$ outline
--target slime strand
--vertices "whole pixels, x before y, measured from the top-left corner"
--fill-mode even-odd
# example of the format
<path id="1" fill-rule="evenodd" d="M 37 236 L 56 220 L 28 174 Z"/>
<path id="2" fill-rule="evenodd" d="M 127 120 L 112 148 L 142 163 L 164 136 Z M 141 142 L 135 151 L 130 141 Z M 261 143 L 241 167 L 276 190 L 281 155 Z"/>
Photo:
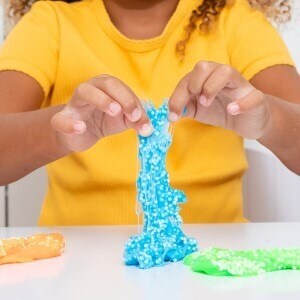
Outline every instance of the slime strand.
<path id="1" fill-rule="evenodd" d="M 155 109 L 153 105 L 148 103 L 145 108 L 154 128 L 153 134 L 149 137 L 145 137 L 139 136 L 139 149 L 140 171 L 137 181 L 138 199 L 142 209 L 144 221 L 143 228 L 143 232 L 139 235 L 132 236 L 125 245 L 124 258 L 125 265 L 136 265 L 143 269 L 162 265 L 168 262 L 181 260 L 188 254 L 192 253 L 198 250 L 197 241 L 184 235 L 181 228 L 182 220 L 179 214 L 180 209 L 178 204 L 186 202 L 186 195 L 181 191 L 173 189 L 169 184 L 169 176 L 166 170 L 166 155 L 172 140 L 172 136 L 169 131 L 168 110 L 166 102 L 159 109 Z"/>

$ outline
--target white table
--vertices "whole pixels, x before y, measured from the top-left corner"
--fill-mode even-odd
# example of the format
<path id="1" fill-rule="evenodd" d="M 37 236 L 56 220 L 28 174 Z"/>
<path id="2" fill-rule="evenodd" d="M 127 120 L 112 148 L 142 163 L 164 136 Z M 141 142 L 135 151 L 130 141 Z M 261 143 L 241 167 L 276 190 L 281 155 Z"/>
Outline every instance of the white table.
<path id="1" fill-rule="evenodd" d="M 67 245 L 65 254 L 60 257 L 23 264 L 4 265 L 0 267 L 0 299 L 15 300 L 33 300 L 122 299 L 149 299 L 153 300 L 202 299 L 273 299 L 300 299 L 300 271 L 283 271 L 266 274 L 261 276 L 244 278 L 222 277 L 212 277 L 205 275 L 191 272 L 182 262 L 169 264 L 163 267 L 141 270 L 135 267 L 127 267 L 122 264 L 123 247 L 129 235 L 137 233 L 137 227 L 130 226 L 116 227 L 28 228 L 0 228 L 0 238 L 7 238 L 13 236 L 25 236 L 40 232 L 60 232 L 65 236 Z M 210 246 L 240 248 L 296 246 L 300 248 L 300 223 L 267 223 L 263 224 L 187 225 L 183 228 L 186 233 L 197 238 L 201 247 L 205 248 Z"/>

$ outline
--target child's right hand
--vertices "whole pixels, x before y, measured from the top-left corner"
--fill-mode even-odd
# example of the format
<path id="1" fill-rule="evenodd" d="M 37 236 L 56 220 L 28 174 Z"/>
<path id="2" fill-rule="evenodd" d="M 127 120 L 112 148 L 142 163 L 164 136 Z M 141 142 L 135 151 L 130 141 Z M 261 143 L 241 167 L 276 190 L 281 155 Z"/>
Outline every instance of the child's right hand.
<path id="1" fill-rule="evenodd" d="M 151 134 L 153 130 L 151 123 L 140 101 L 130 88 L 117 78 L 107 75 L 102 75 L 93 78 L 87 82 L 79 85 L 75 90 L 71 99 L 64 108 L 53 116 L 51 122 L 52 126 L 58 133 L 59 142 L 70 150 L 75 151 L 82 151 L 86 150 L 95 144 L 100 138 L 122 132 L 129 128 L 135 129 L 140 135 L 147 136 Z"/>

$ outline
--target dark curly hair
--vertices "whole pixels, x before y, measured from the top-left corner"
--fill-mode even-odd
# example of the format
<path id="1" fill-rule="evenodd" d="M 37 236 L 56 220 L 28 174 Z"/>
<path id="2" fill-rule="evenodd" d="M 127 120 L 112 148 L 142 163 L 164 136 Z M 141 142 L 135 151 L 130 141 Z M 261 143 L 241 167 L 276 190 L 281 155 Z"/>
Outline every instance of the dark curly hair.
<path id="1" fill-rule="evenodd" d="M 204 0 L 197 8 L 193 10 L 189 19 L 189 24 L 184 28 L 185 32 L 185 37 L 176 44 L 176 51 L 182 58 L 184 55 L 186 50 L 186 46 L 192 34 L 198 27 L 201 32 L 208 33 L 213 24 L 217 19 L 220 13 L 226 5 L 230 5 L 234 0 Z M 248 0 L 251 6 L 261 11 L 269 18 L 274 20 L 279 23 L 287 22 L 291 16 L 290 0 Z M 39 0 L 9 0 L 8 14 L 10 18 L 14 19 L 16 21 L 22 17 L 27 12 L 28 12 L 32 4 Z M 70 3 L 79 1 L 81 0 L 62 0 L 65 2 Z"/>

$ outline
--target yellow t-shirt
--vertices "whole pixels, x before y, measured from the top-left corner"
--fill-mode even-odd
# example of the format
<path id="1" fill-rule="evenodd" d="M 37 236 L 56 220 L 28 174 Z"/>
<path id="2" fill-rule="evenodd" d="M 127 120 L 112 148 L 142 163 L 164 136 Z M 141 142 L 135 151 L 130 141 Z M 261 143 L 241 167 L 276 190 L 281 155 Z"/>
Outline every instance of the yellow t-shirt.
<path id="1" fill-rule="evenodd" d="M 278 64 L 293 64 L 286 48 L 276 32 L 260 13 L 251 9 L 246 0 L 237 0 L 233 6 L 224 9 L 214 30 L 208 36 L 196 31 L 191 36 L 183 63 L 179 62 L 175 52 L 175 45 L 183 37 L 183 28 L 187 23 L 193 9 L 200 4 L 201 0 L 181 0 L 162 34 L 155 38 L 147 40 L 131 40 L 122 35 L 114 26 L 109 17 L 101 0 L 85 0 L 71 4 L 47 1 L 37 2 L 16 26 L 5 41 L 0 53 L 0 70 L 18 70 L 30 75 L 40 83 L 46 96 L 43 106 L 63 104 L 67 102 L 76 86 L 94 76 L 105 73 L 119 78 L 132 88 L 140 98 L 152 100 L 157 106 L 170 96 L 179 80 L 192 69 L 198 61 L 207 60 L 231 65 L 239 71 L 248 79 L 267 67 Z M 137 217 L 135 213 L 136 197 L 135 181 L 138 173 L 137 152 L 137 136 L 132 130 L 103 139 L 89 150 L 82 153 L 75 153 L 52 163 L 47 166 L 49 183 L 39 222 L 41 225 L 137 224 Z M 173 143 L 167 157 L 167 166 L 173 187 L 183 190 L 188 198 L 188 203 L 183 205 L 181 213 L 185 223 L 206 222 L 236 222 L 243 221 L 242 197 L 242 176 L 247 166 L 243 148 L 243 140 L 233 132 L 219 128 L 202 124 L 192 120 L 182 120 L 176 125 Z"/>

